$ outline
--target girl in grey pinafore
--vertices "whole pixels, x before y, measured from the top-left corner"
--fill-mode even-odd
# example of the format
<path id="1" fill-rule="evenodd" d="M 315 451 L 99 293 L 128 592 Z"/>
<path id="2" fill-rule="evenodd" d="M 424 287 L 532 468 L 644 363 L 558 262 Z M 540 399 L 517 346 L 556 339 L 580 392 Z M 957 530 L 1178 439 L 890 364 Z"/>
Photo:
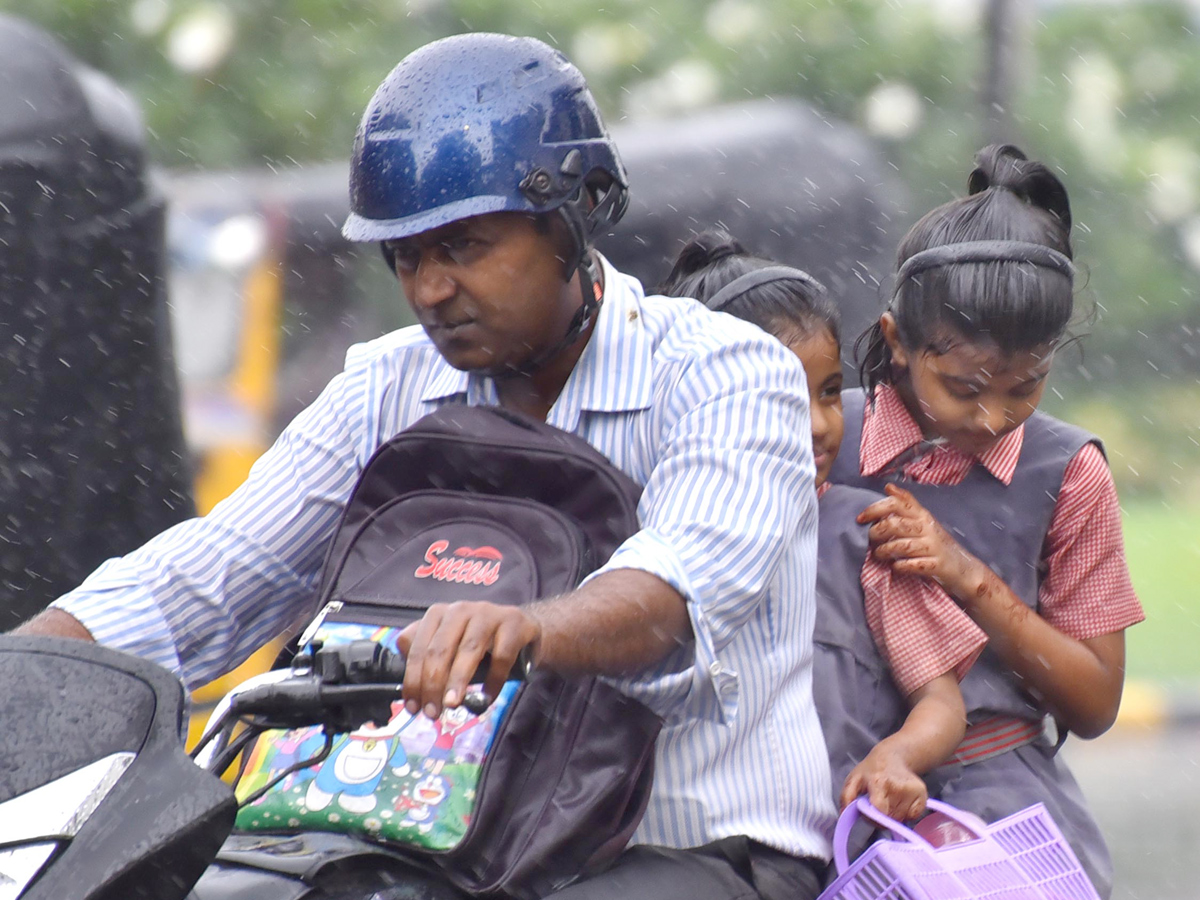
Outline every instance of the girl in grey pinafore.
<path id="1" fill-rule="evenodd" d="M 864 477 L 857 471 L 864 410 L 864 394 L 860 389 L 843 392 L 846 427 L 843 445 L 830 479 L 870 498 L 890 480 L 910 491 L 967 550 L 984 561 L 1032 608 L 1037 606 L 1041 551 L 1067 463 L 1085 443 L 1097 440 L 1083 431 L 1037 412 L 1027 421 L 1021 455 L 1012 482 L 1005 486 L 976 464 L 962 483 L 952 486 L 922 485 L 890 478 Z M 992 822 L 1042 801 L 1070 843 L 1102 896 L 1111 893 L 1112 865 L 1107 846 L 1070 771 L 1058 757 L 1056 742 L 1044 735 L 1033 742 L 969 765 L 948 763 L 925 775 L 930 795 Z M 985 651 L 961 684 L 971 725 L 998 714 L 1040 722 L 1046 714 L 989 649 Z M 886 717 L 893 716 L 898 696 L 892 686 L 882 681 L 869 697 L 855 698 L 865 712 L 872 707 L 884 716 L 861 740 L 890 727 Z M 862 676 L 855 681 L 861 691 Z"/>
<path id="2" fill-rule="evenodd" d="M 841 483 L 889 493 L 889 499 L 864 512 L 875 556 L 898 571 L 935 576 L 989 635 L 989 647 L 961 684 L 970 726 L 954 760 L 926 776 L 930 794 L 991 821 L 1043 801 L 1104 898 L 1111 894 L 1112 872 L 1108 851 L 1075 781 L 1055 753 L 1068 727 L 1093 738 L 1109 728 L 1116 716 L 1124 673 L 1124 629 L 1143 618 L 1121 551 L 1119 511 L 1110 475 L 1093 436 L 1035 411 L 1074 310 L 1071 215 L 1066 189 L 1055 173 L 1008 144 L 981 149 L 968 180 L 969 196 L 939 206 L 919 220 L 900 243 L 892 304 L 859 341 L 863 390 L 845 393 L 846 433 L 832 478 Z M 862 440 L 866 397 L 873 401 L 870 442 Z M 912 455 L 941 444 L 945 452 L 919 460 Z M 1075 522 L 1061 522 L 1056 513 L 1069 508 Z M 1055 738 L 1045 734 L 1053 709 Z M 1072 493 L 1062 492 L 1070 471 Z M 903 490 L 888 486 L 904 479 Z"/>

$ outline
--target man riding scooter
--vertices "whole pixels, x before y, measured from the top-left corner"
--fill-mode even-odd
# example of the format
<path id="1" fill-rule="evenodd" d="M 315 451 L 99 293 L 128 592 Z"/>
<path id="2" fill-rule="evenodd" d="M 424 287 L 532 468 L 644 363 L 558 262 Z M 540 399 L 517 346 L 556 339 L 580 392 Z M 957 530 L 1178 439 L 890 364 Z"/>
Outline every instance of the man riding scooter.
<path id="1" fill-rule="evenodd" d="M 380 86 L 363 117 L 354 146 L 348 238 L 380 243 L 420 324 L 351 349 L 345 370 L 285 431 L 234 495 L 207 516 L 174 527 L 124 558 L 107 562 L 78 588 L 21 628 L 24 633 L 87 638 L 158 661 L 196 687 L 227 671 L 273 636 L 302 624 L 310 609 L 327 544 L 360 473 L 377 447 L 432 410 L 450 404 L 502 406 L 582 437 L 643 487 L 638 531 L 578 590 L 521 607 L 465 602 L 437 605 L 403 633 L 405 705 L 432 718 L 461 703 L 471 674 L 490 655 L 485 691 L 495 696 L 521 650 L 531 653 L 536 668 L 605 676 L 664 717 L 650 803 L 629 848 L 610 867 L 554 894 L 562 898 L 816 898 L 833 820 L 828 764 L 810 693 L 816 514 L 805 380 L 797 359 L 765 333 L 682 300 L 645 296 L 639 283 L 613 268 L 591 248 L 592 241 L 619 220 L 626 202 L 626 175 L 581 74 L 557 52 L 533 39 L 471 33 L 435 42 L 406 57 Z"/>

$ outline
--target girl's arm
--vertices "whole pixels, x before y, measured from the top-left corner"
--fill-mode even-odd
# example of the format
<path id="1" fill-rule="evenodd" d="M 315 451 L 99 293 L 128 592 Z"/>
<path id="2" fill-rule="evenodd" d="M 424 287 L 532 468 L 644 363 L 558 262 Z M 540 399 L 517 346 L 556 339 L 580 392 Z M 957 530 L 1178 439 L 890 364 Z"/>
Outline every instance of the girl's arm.
<path id="1" fill-rule="evenodd" d="M 963 605 L 968 614 L 987 632 L 998 655 L 1071 731 L 1084 738 L 1095 738 L 1108 730 L 1115 721 L 1122 696 L 1125 661 L 1125 640 L 1123 630 L 1081 641 L 1067 636 L 1025 605 L 989 567 L 973 557 L 974 565 L 965 569 L 955 585 L 946 587 Z"/>
<path id="2" fill-rule="evenodd" d="M 848 775 L 840 796 L 842 809 L 864 792 L 876 808 L 895 819 L 912 820 L 925 811 L 927 790 L 921 775 L 944 762 L 961 743 L 966 727 L 965 707 L 957 680 L 951 671 L 935 678 L 909 695 L 910 712 L 901 728 L 878 743 Z"/>
<path id="3" fill-rule="evenodd" d="M 1064 634 L 1027 606 L 988 566 L 962 548 L 910 493 L 891 484 L 885 487 L 888 497 L 868 507 L 859 516 L 860 523 L 873 523 L 869 532 L 875 557 L 900 573 L 928 576 L 938 581 L 982 628 L 999 657 L 1068 729 L 1085 738 L 1097 737 L 1115 722 L 1124 680 L 1124 630 L 1082 640 Z"/>

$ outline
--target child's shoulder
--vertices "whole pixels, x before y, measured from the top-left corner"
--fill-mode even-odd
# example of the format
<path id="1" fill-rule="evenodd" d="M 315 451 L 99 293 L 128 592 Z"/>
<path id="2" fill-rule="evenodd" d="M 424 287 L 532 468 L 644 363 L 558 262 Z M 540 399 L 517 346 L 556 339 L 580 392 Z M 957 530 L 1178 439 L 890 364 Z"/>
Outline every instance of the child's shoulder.
<path id="1" fill-rule="evenodd" d="M 1053 457 L 1068 461 L 1089 444 L 1094 444 L 1103 452 L 1103 445 L 1098 437 L 1085 429 L 1059 419 L 1038 409 L 1025 421 L 1021 452 L 1022 458 L 1035 457 Z"/>
<path id="2" fill-rule="evenodd" d="M 867 489 L 831 483 L 820 493 L 818 503 L 818 528 L 821 541 L 847 541 L 856 546 L 865 544 L 868 526 L 858 523 L 856 516 L 872 503 L 884 498 L 883 494 Z"/>
<path id="3" fill-rule="evenodd" d="M 819 500 L 819 509 L 823 514 L 827 508 L 831 510 L 843 507 L 853 507 L 859 503 L 857 512 L 880 499 L 884 499 L 885 495 L 877 491 L 864 488 L 835 483 L 830 483 L 821 494 Z"/>

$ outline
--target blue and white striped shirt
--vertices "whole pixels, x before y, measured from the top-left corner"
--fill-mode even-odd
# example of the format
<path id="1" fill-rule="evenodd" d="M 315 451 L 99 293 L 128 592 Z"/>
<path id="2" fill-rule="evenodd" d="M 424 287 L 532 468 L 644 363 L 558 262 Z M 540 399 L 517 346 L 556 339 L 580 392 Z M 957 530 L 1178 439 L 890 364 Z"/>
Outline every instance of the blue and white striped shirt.
<path id="1" fill-rule="evenodd" d="M 645 488 L 639 507 L 641 530 L 622 545 L 603 569 L 636 568 L 658 575 L 686 597 L 695 639 L 654 671 L 618 684 L 664 715 L 651 802 L 633 841 L 686 848 L 731 835 L 745 835 L 792 854 L 827 857 L 834 815 L 828 761 L 811 694 L 817 515 L 805 376 L 799 362 L 781 344 L 750 324 L 707 310 L 692 300 L 644 296 L 640 283 L 604 263 L 605 295 L 593 336 L 548 416 L 549 423 L 584 438 Z M 497 404 L 494 381 L 448 367 L 418 326 L 350 348 L 346 367 L 255 464 L 245 484 L 204 518 L 179 524 L 123 558 L 109 561 L 56 605 L 79 619 L 100 642 L 156 660 L 196 687 L 230 670 L 258 647 L 312 611 L 324 550 L 357 478 L 376 447 L 443 403 Z"/>

